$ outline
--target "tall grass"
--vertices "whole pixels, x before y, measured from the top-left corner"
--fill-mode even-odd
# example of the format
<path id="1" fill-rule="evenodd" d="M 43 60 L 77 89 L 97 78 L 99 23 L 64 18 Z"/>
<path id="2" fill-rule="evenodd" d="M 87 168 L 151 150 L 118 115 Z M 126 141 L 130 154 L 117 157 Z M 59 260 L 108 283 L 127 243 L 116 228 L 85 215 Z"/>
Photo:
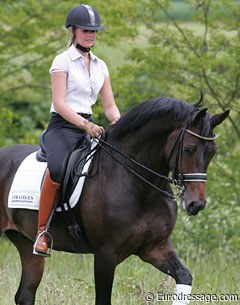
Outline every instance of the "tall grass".
<path id="1" fill-rule="evenodd" d="M 36 305 L 56 305 L 60 304 L 69 305 L 94 305 L 94 294 L 93 255 L 79 255 L 53 251 L 51 258 L 46 260 L 46 265 L 43 278 L 37 293 Z M 161 302 L 156 300 L 152 302 L 145 302 L 145 296 L 148 292 L 152 292 L 155 296 L 159 293 L 172 293 L 175 285 L 174 280 L 159 271 L 150 265 L 144 263 L 136 257 L 132 256 L 117 267 L 114 281 L 112 303 L 116 305 L 171 304 L 171 302 Z M 185 257 L 185 263 L 190 270 L 194 278 L 193 287 L 193 293 L 208 294 L 214 293 L 218 295 L 223 294 L 239 294 L 239 284 L 240 280 L 239 271 L 240 263 L 239 259 L 235 260 L 225 256 L 221 251 L 202 255 L 200 250 L 196 256 L 196 250 L 189 245 Z M 17 252 L 13 245 L 5 239 L 1 239 L 0 242 L 0 305 L 9 305 L 14 304 L 13 298 L 18 285 L 20 272 L 20 263 Z M 240 298 L 239 301 L 225 302 L 189 302 L 193 305 L 216 304 L 223 304 L 240 305 Z M 190 255 L 194 252 L 194 256 Z"/>

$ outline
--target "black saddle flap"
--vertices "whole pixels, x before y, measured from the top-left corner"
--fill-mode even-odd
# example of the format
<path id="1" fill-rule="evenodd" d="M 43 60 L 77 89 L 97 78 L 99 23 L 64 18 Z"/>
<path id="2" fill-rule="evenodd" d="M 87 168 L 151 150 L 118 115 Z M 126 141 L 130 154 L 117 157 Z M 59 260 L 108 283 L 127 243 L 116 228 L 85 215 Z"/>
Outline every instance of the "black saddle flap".
<path id="1" fill-rule="evenodd" d="M 69 202 L 70 197 L 76 186 L 80 177 L 83 175 L 82 172 L 84 166 L 91 150 L 91 142 L 87 137 L 83 142 L 82 146 L 73 151 L 69 159 L 63 183 L 62 194 L 61 198 L 65 200 L 62 202 Z"/>

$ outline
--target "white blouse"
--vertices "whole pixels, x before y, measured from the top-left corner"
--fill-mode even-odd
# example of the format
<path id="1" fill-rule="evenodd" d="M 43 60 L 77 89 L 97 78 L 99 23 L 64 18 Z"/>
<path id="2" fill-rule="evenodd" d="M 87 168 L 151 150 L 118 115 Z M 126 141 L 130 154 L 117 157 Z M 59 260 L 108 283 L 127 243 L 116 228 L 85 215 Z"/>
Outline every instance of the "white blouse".
<path id="1" fill-rule="evenodd" d="M 59 71 L 68 73 L 67 74 L 66 102 L 75 112 L 79 113 L 92 114 L 91 106 L 95 104 L 97 100 L 97 96 L 103 85 L 105 77 L 109 76 L 108 68 L 104 62 L 96 56 L 90 51 L 90 74 L 88 71 L 84 63 L 84 58 L 80 52 L 79 53 L 73 44 L 68 50 L 56 56 L 49 71 L 50 73 L 59 72 Z M 50 112 L 56 112 L 56 111 L 52 102 L 51 108 Z"/>

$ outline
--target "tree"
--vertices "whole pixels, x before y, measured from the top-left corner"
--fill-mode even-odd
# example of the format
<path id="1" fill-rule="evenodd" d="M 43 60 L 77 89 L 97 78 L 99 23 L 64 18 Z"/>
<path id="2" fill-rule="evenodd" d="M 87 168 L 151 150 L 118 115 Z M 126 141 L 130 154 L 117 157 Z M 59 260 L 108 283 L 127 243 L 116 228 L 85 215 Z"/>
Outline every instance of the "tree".
<path id="1" fill-rule="evenodd" d="M 0 2 L 0 9 L 1 15 L 0 22 L 1 26 L 0 41 L 0 80 L 1 78 L 0 89 L 1 94 L 0 103 L 1 109 L 7 109 L 7 111 L 0 112 L 0 119 L 7 127 L 1 129 L 1 136 L 0 144 L 5 145 L 22 142 L 38 143 L 38 136 L 46 126 L 51 101 L 49 69 L 52 61 L 56 54 L 67 48 L 67 32 L 64 25 L 67 12 L 74 6 L 77 5 L 75 1 L 60 1 L 54 0 L 50 1 L 44 0 L 37 2 L 33 0 L 5 0 Z M 108 1 L 100 2 L 102 1 L 91 1 L 92 6 L 97 8 L 102 18 L 102 21 L 107 30 L 107 36 L 105 33 L 101 34 L 101 41 L 108 45 L 116 45 L 121 38 L 128 37 L 135 37 L 136 33 L 135 26 L 133 22 L 137 15 L 135 10 L 138 6 L 129 0 L 122 2 L 114 0 L 110 2 Z M 11 124 L 11 133 L 7 132 Z"/>
<path id="2" fill-rule="evenodd" d="M 228 109 L 232 110 L 228 121 L 220 130 L 221 136 L 217 141 L 220 147 L 220 151 L 210 168 L 209 175 L 212 181 L 208 184 L 210 207 L 204 213 L 209 216 L 207 225 L 205 218 L 199 218 L 186 223 L 194 234 L 192 239 L 209 240 L 218 233 L 219 241 L 216 237 L 214 247 L 221 243 L 228 247 L 232 246 L 240 249 L 240 240 L 236 232 L 240 229 L 239 224 L 240 172 L 239 168 L 240 128 L 239 124 L 240 118 L 240 7 L 239 1 L 227 0 L 216 0 L 187 1 L 192 7 L 194 23 L 186 25 L 173 18 L 170 12 L 172 2 L 164 0 L 150 0 L 145 2 L 142 18 L 147 22 L 144 31 L 148 37 L 148 44 L 139 46 L 136 40 L 136 46 L 129 51 L 130 62 L 119 69 L 117 94 L 128 106 L 132 101 L 138 103 L 144 99 L 161 95 L 169 95 L 195 102 L 198 98 L 200 88 L 204 93 L 206 104 L 212 114 Z M 181 224 L 182 238 L 190 238 L 183 232 L 190 232 L 183 229 Z M 198 222 L 198 226 L 194 227 L 193 222 Z M 164 17 L 167 22 L 160 22 Z"/>

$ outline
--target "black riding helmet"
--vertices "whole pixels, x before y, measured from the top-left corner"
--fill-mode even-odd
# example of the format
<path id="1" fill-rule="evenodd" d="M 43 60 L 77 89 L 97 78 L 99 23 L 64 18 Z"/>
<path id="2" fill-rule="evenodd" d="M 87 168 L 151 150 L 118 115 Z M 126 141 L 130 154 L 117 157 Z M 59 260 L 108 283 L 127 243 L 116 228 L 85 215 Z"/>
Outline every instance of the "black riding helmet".
<path id="1" fill-rule="evenodd" d="M 98 31 L 103 30 L 105 29 L 101 26 L 101 22 L 100 17 L 98 13 L 95 9 L 88 5 L 81 4 L 71 9 L 68 13 L 66 19 L 65 27 L 67 28 L 71 26 L 73 26 L 92 31 Z"/>

